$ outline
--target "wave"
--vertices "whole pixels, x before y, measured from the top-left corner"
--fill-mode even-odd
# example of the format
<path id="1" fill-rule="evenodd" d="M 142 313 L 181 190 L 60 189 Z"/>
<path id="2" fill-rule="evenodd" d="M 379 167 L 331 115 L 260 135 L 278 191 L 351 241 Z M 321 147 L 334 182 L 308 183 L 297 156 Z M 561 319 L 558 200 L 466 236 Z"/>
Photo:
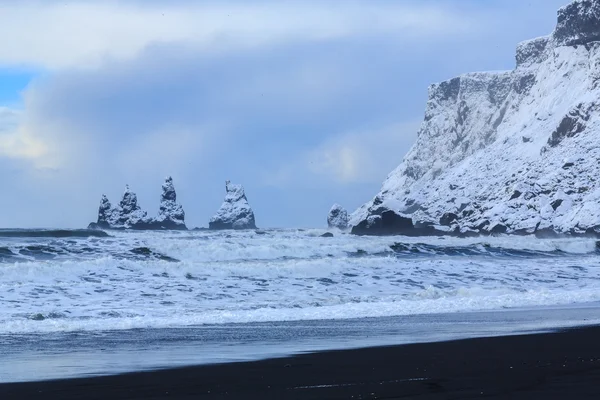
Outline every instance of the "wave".
<path id="1" fill-rule="evenodd" d="M 516 257 L 548 257 L 573 254 L 600 253 L 600 242 L 593 244 L 589 243 L 581 245 L 576 248 L 567 246 L 556 246 L 555 248 L 541 249 L 516 248 L 497 246 L 487 243 L 479 243 L 460 246 L 453 245 L 447 246 L 422 243 L 396 243 L 389 247 L 395 254 L 410 255 L 420 254 L 425 255 L 468 256 L 493 256 Z"/>
<path id="2" fill-rule="evenodd" d="M 106 232 L 100 230 L 78 229 L 74 230 L 60 229 L 31 229 L 33 230 L 25 229 L 0 229 L 0 238 L 76 238 L 99 237 L 110 237 Z"/>
<path id="3" fill-rule="evenodd" d="M 136 313 L 113 311 L 104 311 L 91 315 L 69 318 L 68 313 L 54 312 L 35 312 L 5 321 L 0 326 L 0 335 L 85 331 L 106 331 L 157 328 L 175 328 L 201 326 L 258 323 L 331 320 L 340 320 L 458 313 L 503 310 L 525 309 L 535 307 L 559 307 L 577 304 L 590 304 L 600 302 L 600 292 L 595 288 L 581 289 L 577 291 L 556 291 L 552 292 L 542 289 L 520 291 L 495 290 L 491 291 L 478 288 L 457 291 L 449 295 L 439 296 L 430 287 L 422 293 L 405 299 L 356 302 L 328 305 L 309 305 L 305 307 L 280 307 L 266 306 L 256 308 L 218 309 L 201 311 L 195 310 L 186 310 L 182 313 L 163 312 L 155 314 L 140 311 Z"/>
<path id="4" fill-rule="evenodd" d="M 367 316 L 409 315 L 433 312 L 442 313 L 600 301 L 600 271 L 597 267 L 599 250 L 596 241 L 584 239 L 546 240 L 531 238 L 408 238 L 404 237 L 366 238 L 337 233 L 334 238 L 321 238 L 319 231 L 268 231 L 265 235 L 249 232 L 113 232 L 111 237 L 39 238 L 8 238 L 0 241 L 0 331 L 93 330 L 244 322 L 359 318 Z"/>

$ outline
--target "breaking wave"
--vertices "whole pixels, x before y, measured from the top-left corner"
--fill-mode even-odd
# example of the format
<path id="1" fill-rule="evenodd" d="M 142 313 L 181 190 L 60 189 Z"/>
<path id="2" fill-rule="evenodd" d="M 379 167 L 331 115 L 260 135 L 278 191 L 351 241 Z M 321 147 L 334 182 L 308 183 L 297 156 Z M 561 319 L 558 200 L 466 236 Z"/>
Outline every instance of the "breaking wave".
<path id="1" fill-rule="evenodd" d="M 224 323 L 335 319 L 491 310 L 519 307 L 563 305 L 600 301 L 600 266 L 596 241 L 586 239 L 542 240 L 522 237 L 474 238 L 364 238 L 338 233 L 332 238 L 322 238 L 319 230 L 268 230 L 238 232 L 116 232 L 104 237 L 5 236 L 0 241 L 0 333 L 100 330 L 183 326 Z"/>
<path id="2" fill-rule="evenodd" d="M 98 237 L 106 237 L 110 236 L 106 232 L 99 230 L 90 230 L 86 229 L 74 230 L 53 230 L 35 229 L 31 230 L 23 229 L 0 229 L 0 238 L 75 238 Z"/>

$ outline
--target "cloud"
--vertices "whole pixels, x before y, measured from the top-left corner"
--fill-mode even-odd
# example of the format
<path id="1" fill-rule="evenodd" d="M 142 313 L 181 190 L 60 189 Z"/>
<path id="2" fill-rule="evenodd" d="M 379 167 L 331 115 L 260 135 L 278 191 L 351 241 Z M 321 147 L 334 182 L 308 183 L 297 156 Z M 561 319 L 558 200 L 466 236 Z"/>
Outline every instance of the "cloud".
<path id="1" fill-rule="evenodd" d="M 191 45 L 205 52 L 219 53 L 227 50 L 279 44 L 296 41 L 315 42 L 362 36 L 387 35 L 415 38 L 438 37 L 472 32 L 475 19 L 453 11 L 451 6 L 424 4 L 420 2 L 381 2 L 361 1 L 345 2 L 343 7 L 333 1 L 279 2 L 212 2 L 84 1 L 25 1 L 0 3 L 0 65 L 31 66 L 55 69 L 74 67 L 97 67 L 105 63 L 135 58 L 142 50 L 153 44 L 180 43 Z"/>
<path id="2" fill-rule="evenodd" d="M 525 34 L 517 28 L 505 31 L 514 14 L 492 24 L 480 1 L 348 1 L 342 7 L 335 1 L 284 2 L 104 1 L 0 1 L 0 66 L 28 66 L 44 70 L 23 93 L 22 110 L 7 110 L 0 121 L 0 178 L 8 195 L 1 198 L 0 225 L 82 227 L 94 218 L 100 195 L 105 192 L 115 203 L 127 182 L 136 190 L 142 206 L 152 213 L 156 208 L 163 176 L 173 174 L 190 226 L 204 226 L 223 200 L 223 180 L 230 179 L 244 184 L 260 227 L 321 225 L 332 202 L 340 202 L 352 209 L 373 196 L 388 172 L 396 167 L 412 143 L 425 105 L 428 85 L 466 71 L 512 67 L 516 41 L 546 33 L 547 29 Z M 499 36 L 491 46 L 490 34 Z"/>
<path id="3" fill-rule="evenodd" d="M 415 141 L 420 121 L 405 123 L 396 123 L 382 127 L 375 127 L 364 131 L 348 132 L 338 134 L 326 135 L 326 139 L 313 148 L 299 155 L 295 160 L 286 162 L 273 171 L 267 171 L 264 175 L 265 183 L 274 186 L 288 187 L 290 185 L 297 185 L 299 181 L 306 180 L 305 184 L 318 181 L 336 185 L 349 185 L 373 182 L 381 182 L 385 177 L 399 162 L 408 149 Z"/>
<path id="4" fill-rule="evenodd" d="M 0 107 L 0 157 L 5 157 L 15 159 L 21 159 L 32 160 L 38 167 L 43 165 L 36 162 L 41 160 L 47 152 L 46 146 L 33 135 L 23 126 L 20 123 L 22 116 L 22 111 L 4 107 Z"/>
<path id="5" fill-rule="evenodd" d="M 369 131 L 352 132 L 339 135 L 329 138 L 317 148 L 309 152 L 305 159 L 309 169 L 313 174 L 323 176 L 340 183 L 351 183 L 381 181 L 390 170 L 397 165 L 409 147 L 414 143 L 420 122 L 400 123 Z"/>

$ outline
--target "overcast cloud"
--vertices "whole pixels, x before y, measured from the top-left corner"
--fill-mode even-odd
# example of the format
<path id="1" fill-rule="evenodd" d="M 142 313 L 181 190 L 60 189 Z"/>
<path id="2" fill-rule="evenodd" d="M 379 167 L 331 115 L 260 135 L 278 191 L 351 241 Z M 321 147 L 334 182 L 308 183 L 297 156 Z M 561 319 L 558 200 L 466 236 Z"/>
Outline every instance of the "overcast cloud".
<path id="1" fill-rule="evenodd" d="M 428 85 L 466 71 L 513 68 L 516 42 L 551 32 L 556 9 L 565 1 L 403 1 L 295 2 L 89 1 L 76 2 L 34 1 L 14 2 L 0 1 L 0 71 L 15 97 L 0 105 L 0 226 L 83 227 L 94 218 L 102 192 L 116 202 L 127 182 L 137 192 L 141 205 L 151 213 L 157 212 L 160 185 L 166 175 L 173 175 L 190 226 L 204 226 L 222 201 L 225 179 L 244 184 L 260 226 L 323 226 L 329 206 L 337 201 L 352 210 L 373 196 L 386 176 L 401 160 L 414 140 L 423 113 Z M 15 70 L 31 76 L 21 91 L 9 85 Z"/>

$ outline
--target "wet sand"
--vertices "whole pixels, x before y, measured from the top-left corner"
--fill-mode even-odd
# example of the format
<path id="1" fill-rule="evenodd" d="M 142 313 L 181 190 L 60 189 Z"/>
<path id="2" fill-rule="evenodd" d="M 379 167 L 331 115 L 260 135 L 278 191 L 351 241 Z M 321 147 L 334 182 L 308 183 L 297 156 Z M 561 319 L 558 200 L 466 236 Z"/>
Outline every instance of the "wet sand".
<path id="1" fill-rule="evenodd" d="M 600 327 L 591 327 L 546 334 L 473 339 L 447 342 L 371 348 L 317 353 L 253 362 L 210 365 L 100 377 L 7 384 L 0 384 L 0 399 L 313 399 L 463 399 L 468 398 L 523 399 L 600 399 Z"/>

